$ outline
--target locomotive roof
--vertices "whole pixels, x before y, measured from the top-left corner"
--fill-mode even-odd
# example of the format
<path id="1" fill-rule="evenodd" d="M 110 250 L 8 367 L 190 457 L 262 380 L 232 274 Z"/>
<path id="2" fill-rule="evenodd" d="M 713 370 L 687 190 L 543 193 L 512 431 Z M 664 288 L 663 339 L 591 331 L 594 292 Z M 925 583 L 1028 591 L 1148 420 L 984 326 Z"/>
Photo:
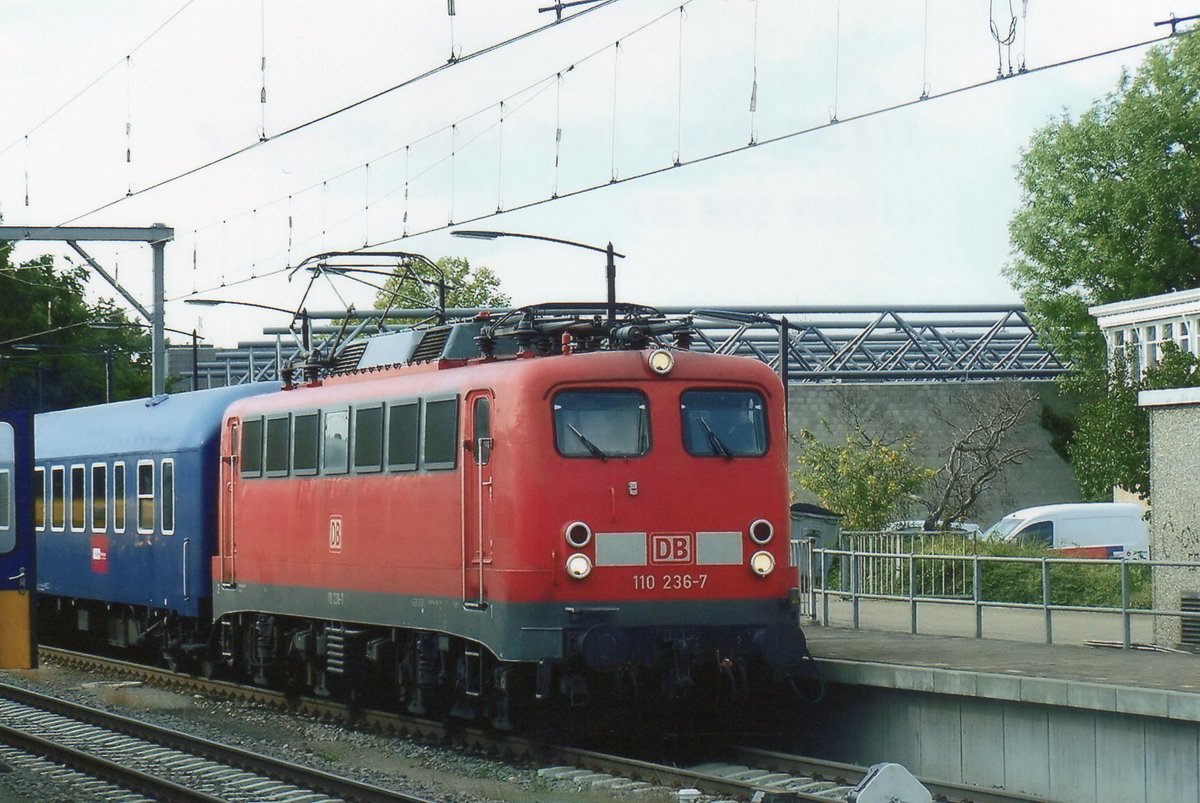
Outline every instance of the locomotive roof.
<path id="1" fill-rule="evenodd" d="M 200 448 L 218 433 L 225 408 L 236 399 L 278 391 L 279 385 L 273 382 L 258 382 L 176 394 L 172 394 L 40 414 L 35 417 L 35 448 L 38 459 L 70 458 L 75 456 L 174 452 Z"/>

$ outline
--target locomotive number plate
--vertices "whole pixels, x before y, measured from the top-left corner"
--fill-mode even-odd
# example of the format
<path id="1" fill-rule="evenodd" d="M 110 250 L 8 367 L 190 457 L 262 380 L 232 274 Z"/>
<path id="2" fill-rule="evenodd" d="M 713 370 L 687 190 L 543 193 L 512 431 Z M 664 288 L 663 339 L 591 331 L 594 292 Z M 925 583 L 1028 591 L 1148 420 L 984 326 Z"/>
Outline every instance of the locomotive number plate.
<path id="1" fill-rule="evenodd" d="M 634 591 L 651 591 L 655 590 L 670 591 L 680 591 L 698 589 L 703 589 L 707 581 L 707 574 L 697 574 L 686 573 L 682 574 L 673 574 L 657 575 L 641 574 L 633 576 Z"/>

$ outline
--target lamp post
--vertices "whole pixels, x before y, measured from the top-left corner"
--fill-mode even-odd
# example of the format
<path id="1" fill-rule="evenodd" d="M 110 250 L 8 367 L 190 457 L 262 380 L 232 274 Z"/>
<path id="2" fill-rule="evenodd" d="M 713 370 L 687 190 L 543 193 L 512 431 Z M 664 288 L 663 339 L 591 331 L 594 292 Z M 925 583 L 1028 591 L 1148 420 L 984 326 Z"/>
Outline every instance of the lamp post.
<path id="1" fill-rule="evenodd" d="M 11 346 L 12 350 L 24 352 L 59 351 L 65 356 L 77 354 L 90 355 L 103 355 L 105 359 L 105 392 L 104 401 L 109 404 L 112 400 L 113 380 L 113 357 L 115 350 L 112 346 L 101 349 L 91 349 L 64 345 L 29 343 L 16 343 Z M 39 399 L 38 408 L 40 413 L 44 405 L 43 386 L 43 376 L 44 366 L 39 362 L 37 366 L 38 374 L 38 395 Z"/>
<path id="2" fill-rule="evenodd" d="M 479 230 L 457 230 L 450 233 L 454 236 L 472 239 L 493 240 L 505 237 L 511 237 L 544 241 L 580 248 L 606 254 L 607 318 L 607 322 L 610 327 L 615 324 L 616 314 L 616 304 L 615 285 L 616 277 L 615 258 L 625 258 L 623 254 L 615 252 L 611 240 L 605 248 L 563 239 L 539 235 L 521 233 Z"/>

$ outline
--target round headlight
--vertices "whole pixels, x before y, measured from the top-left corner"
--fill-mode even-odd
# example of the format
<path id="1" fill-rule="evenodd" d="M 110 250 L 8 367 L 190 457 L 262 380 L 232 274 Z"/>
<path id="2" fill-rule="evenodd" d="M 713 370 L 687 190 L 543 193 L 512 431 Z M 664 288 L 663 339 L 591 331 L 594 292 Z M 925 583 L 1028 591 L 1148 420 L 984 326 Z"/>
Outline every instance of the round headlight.
<path id="1" fill-rule="evenodd" d="M 589 575 L 592 569 L 592 564 L 589 558 L 585 555 L 581 553 L 575 553 L 568 557 L 566 564 L 566 571 L 573 579 L 584 579 Z"/>
<path id="2" fill-rule="evenodd" d="M 579 521 L 575 521 L 565 527 L 565 538 L 567 542 L 572 548 L 581 549 L 590 542 L 592 535 L 590 528 L 586 523 Z"/>
<path id="3" fill-rule="evenodd" d="M 647 364 L 651 371 L 660 375 L 664 375 L 670 372 L 673 367 L 675 360 L 674 356 L 670 350 L 660 348 L 650 352 L 647 358 Z"/>
<path id="4" fill-rule="evenodd" d="M 775 570 L 775 560 L 772 554 L 766 551 L 758 551 L 751 556 L 750 563 L 750 569 L 757 575 L 761 577 L 765 577 Z"/>
<path id="5" fill-rule="evenodd" d="M 751 523 L 748 530 L 749 536 L 756 544 L 763 545 L 769 542 L 773 536 L 773 525 L 765 519 L 760 518 Z"/>

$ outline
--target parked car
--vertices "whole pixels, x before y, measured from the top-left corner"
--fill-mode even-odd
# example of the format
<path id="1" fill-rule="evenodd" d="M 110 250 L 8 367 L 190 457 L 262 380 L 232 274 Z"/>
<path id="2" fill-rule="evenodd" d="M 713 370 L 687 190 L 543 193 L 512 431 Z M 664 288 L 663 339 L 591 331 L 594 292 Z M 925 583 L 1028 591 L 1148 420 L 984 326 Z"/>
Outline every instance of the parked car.
<path id="1" fill-rule="evenodd" d="M 924 532 L 924 520 L 901 520 L 888 523 L 882 530 L 886 532 L 917 533 Z M 979 525 L 969 522 L 952 522 L 945 528 L 937 528 L 931 532 L 947 532 L 966 535 L 980 534 L 981 530 Z"/>
<path id="2" fill-rule="evenodd" d="M 1070 555 L 1085 557 L 1115 557 L 1148 554 L 1148 532 L 1142 507 L 1132 503 L 1069 503 L 1038 506 L 1016 511 L 1005 516 L 985 531 L 984 537 L 1011 542 L 1043 546 Z"/>

